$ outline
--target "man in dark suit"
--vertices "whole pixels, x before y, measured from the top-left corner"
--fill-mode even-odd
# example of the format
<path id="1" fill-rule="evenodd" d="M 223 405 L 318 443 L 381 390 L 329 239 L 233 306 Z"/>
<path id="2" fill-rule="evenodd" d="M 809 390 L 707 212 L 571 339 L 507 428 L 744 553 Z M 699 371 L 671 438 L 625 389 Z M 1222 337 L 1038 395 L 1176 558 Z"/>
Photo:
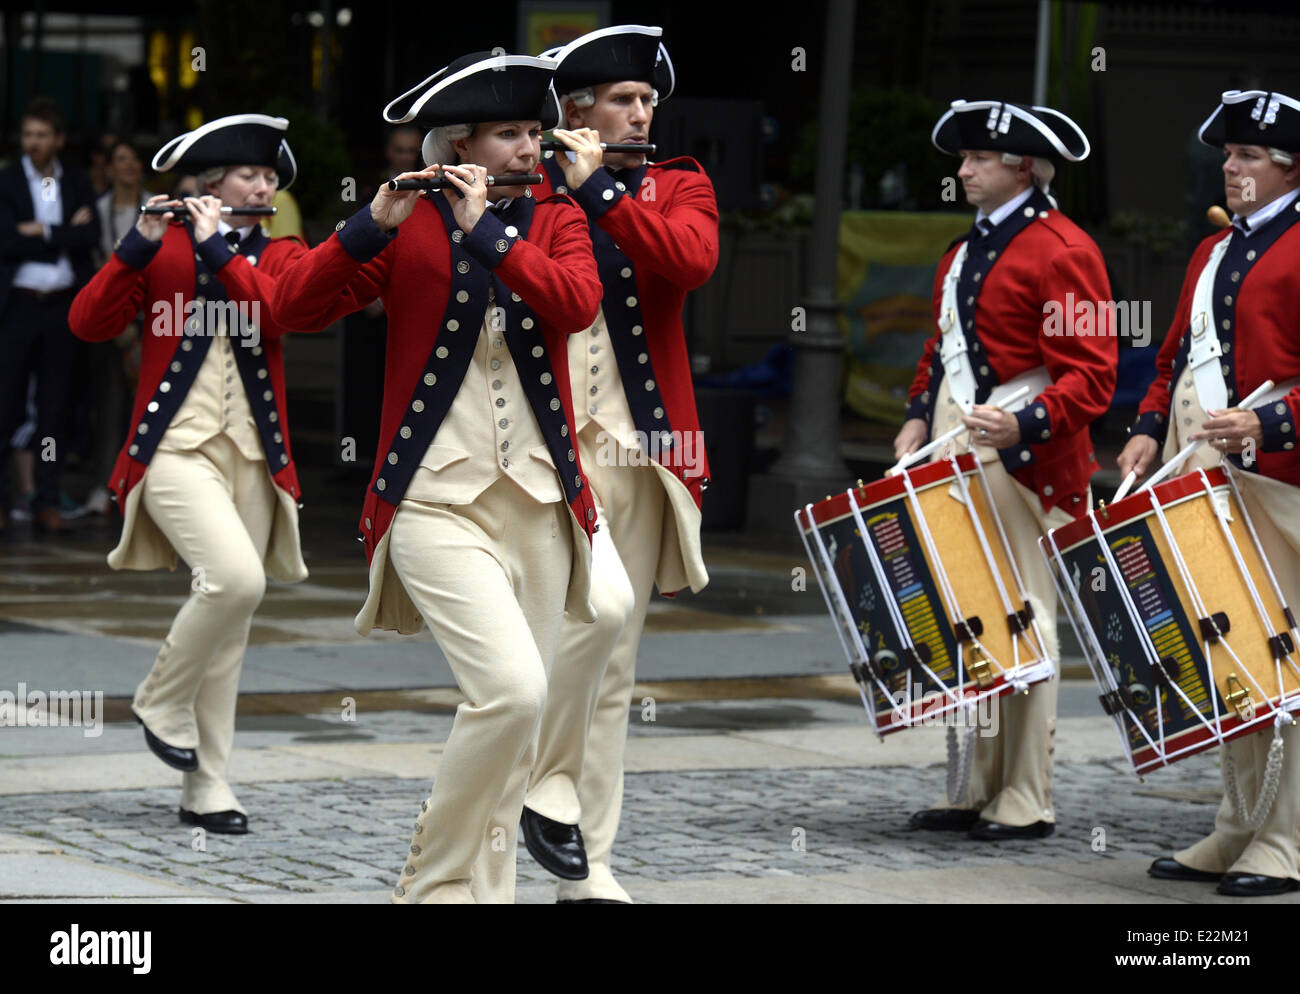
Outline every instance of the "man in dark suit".
<path id="1" fill-rule="evenodd" d="M 36 376 L 37 442 L 35 521 L 46 532 L 66 529 L 59 512 L 60 470 L 66 442 L 64 431 L 69 390 L 80 344 L 71 334 L 67 321 L 69 306 L 77 291 L 93 275 L 92 250 L 101 236 L 89 176 L 58 161 L 65 139 L 62 116 L 55 102 L 39 97 L 28 106 L 21 123 L 21 161 L 0 172 L 0 457 L 7 455 L 10 437 L 23 420 L 30 376 Z M 7 513 L 8 488 L 0 488 L 0 528 Z"/>

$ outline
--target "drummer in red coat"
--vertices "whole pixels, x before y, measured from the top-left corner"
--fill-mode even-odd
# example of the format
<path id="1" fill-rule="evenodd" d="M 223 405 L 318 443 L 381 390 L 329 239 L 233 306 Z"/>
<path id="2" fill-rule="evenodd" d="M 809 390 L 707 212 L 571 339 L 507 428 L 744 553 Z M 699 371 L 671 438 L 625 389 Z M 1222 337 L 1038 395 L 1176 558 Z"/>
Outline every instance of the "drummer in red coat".
<path id="1" fill-rule="evenodd" d="M 221 214 L 221 207 L 269 206 L 275 192 L 290 185 L 297 169 L 284 136 L 288 121 L 259 114 L 241 114 L 210 122 L 167 143 L 154 158 L 153 168 L 197 174 L 206 195 L 174 205 L 177 213 L 142 217 L 120 242 L 111 258 L 74 300 L 68 317 L 73 333 L 89 342 L 113 339 L 143 310 L 145 327 L 139 383 L 128 434 L 108 485 L 125 518 L 120 541 L 107 560 L 114 569 L 175 568 L 179 555 L 193 571 L 192 593 L 178 614 L 146 679 L 138 686 L 132 706 L 150 748 L 167 764 L 184 772 L 180 820 L 218 833 L 246 833 L 248 816 L 225 779 L 233 738 L 239 676 L 253 614 L 264 593 L 266 576 L 291 583 L 307 578 L 298 536 L 299 485 L 290 449 L 280 336 L 288 329 L 274 319 L 267 303 L 276 274 L 307 248 L 296 238 L 267 239 L 255 215 Z"/>
<path id="2" fill-rule="evenodd" d="M 1223 149 L 1226 202 L 1234 214 L 1231 227 L 1202 241 L 1188 267 L 1176 314 L 1157 359 L 1157 377 L 1140 406 L 1132 437 L 1119 457 L 1120 471 L 1142 475 L 1160 459 L 1165 462 L 1189 442 L 1206 440 L 1179 469 L 1184 473 L 1226 461 L 1237 471 L 1238 487 L 1290 608 L 1300 610 L 1300 455 L 1295 439 L 1300 420 L 1300 345 L 1296 317 L 1300 306 L 1300 102 L 1275 91 L 1227 91 L 1199 132 L 1202 142 Z M 1272 895 L 1300 887 L 1300 852 L 1295 831 L 1300 818 L 1300 737 L 1289 727 L 1269 735 L 1259 732 L 1232 740 L 1223 747 L 1224 796 L 1211 835 L 1170 858 L 1158 858 L 1148 870 L 1154 877 L 1219 882 L 1218 892 L 1236 896 Z M 1266 783 L 1269 748 L 1275 736 L 1284 744 L 1278 794 L 1267 812 L 1254 812 Z M 1276 387 L 1245 412 L 1233 406 L 1271 378 Z M 1230 786 L 1234 775 L 1243 795 Z"/>
<path id="3" fill-rule="evenodd" d="M 432 793 L 422 806 L 393 898 L 394 902 L 510 902 L 514 897 L 516 833 L 564 612 L 590 622 L 590 538 L 596 526 L 596 507 L 578 455 L 567 362 L 567 337 L 590 326 L 602 293 L 584 215 L 566 196 L 535 198 L 529 186 L 485 186 L 489 175 L 533 172 L 538 162 L 540 127 L 553 109 L 552 60 L 481 52 L 458 59 L 391 103 L 384 113 L 391 123 L 416 122 L 431 129 L 422 144 L 427 169 L 400 178 L 447 177 L 445 190 L 393 192 L 386 189 L 283 276 L 274 299 L 278 319 L 313 329 L 382 297 L 389 320 L 379 448 L 359 525 L 370 562 L 370 592 L 355 624 L 363 635 L 377 627 L 411 634 L 427 621 L 465 696 L 441 756 Z"/>
<path id="4" fill-rule="evenodd" d="M 602 153 L 599 143 L 647 144 L 655 106 L 671 94 L 675 80 L 659 26 L 621 25 L 594 31 L 550 53 L 558 62 L 555 85 L 569 127 L 555 132 L 574 152 L 544 152 L 541 166 L 550 188 L 573 197 L 585 212 L 604 291 L 601 310 L 593 326 L 569 340 L 568 359 L 580 452 L 605 526 L 593 542 L 593 626 L 569 618 L 565 623 L 524 810 L 523 829 L 528 849 L 544 867 L 563 879 L 557 889 L 560 902 L 630 902 L 609 866 L 623 801 L 623 763 L 638 647 L 653 588 L 670 597 L 680 589 L 702 590 L 708 579 L 700 547 L 701 503 L 709 472 L 694 396 L 689 357 L 681 317 L 686 294 L 709 279 L 718 261 L 718 210 L 712 184 L 698 162 L 685 156 L 654 162 L 638 153 Z"/>
<path id="5" fill-rule="evenodd" d="M 1072 120 L 1051 109 L 994 101 L 955 101 L 933 130 L 932 141 L 941 151 L 963 157 L 959 174 L 968 200 L 978 208 L 975 226 L 940 261 L 934 291 L 934 315 L 940 331 L 928 342 L 910 393 L 908 418 L 894 443 L 898 458 L 921 447 L 929 438 L 963 424 L 982 463 L 1048 654 L 1057 661 L 1055 589 L 1036 542 L 1042 533 L 1084 514 L 1090 507 L 1089 479 L 1097 466 L 1087 429 L 1110 405 L 1118 356 L 1114 336 L 1096 323 L 1072 324 L 1081 302 L 1096 315 L 1111 296 L 1104 261 L 1093 240 L 1058 210 L 1047 189 L 1058 162 L 1083 160 L 1090 152 L 1087 138 Z M 1057 682 L 1055 678 L 1001 699 L 997 736 L 976 736 L 968 789 L 947 806 L 915 813 L 913 828 L 966 831 L 976 839 L 1041 838 L 1054 832 L 1051 780 Z M 989 405 L 990 394 L 1029 385 L 1031 399 L 1013 413 Z"/>

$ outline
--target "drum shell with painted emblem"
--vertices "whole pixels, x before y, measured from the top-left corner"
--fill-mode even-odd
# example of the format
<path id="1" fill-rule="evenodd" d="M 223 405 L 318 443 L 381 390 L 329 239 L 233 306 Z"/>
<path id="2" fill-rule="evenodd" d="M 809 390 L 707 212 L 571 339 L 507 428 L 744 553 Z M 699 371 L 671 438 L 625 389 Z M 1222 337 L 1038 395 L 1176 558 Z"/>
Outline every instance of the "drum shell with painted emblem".
<path id="1" fill-rule="evenodd" d="M 811 505 L 796 514 L 796 522 L 808 548 L 875 732 L 881 736 L 959 711 L 981 697 L 998 695 L 1050 678 L 1055 666 L 1042 649 L 994 508 L 986 495 L 975 456 L 967 454 L 919 466 Z M 865 528 L 882 571 L 877 571 L 863 536 Z"/>
<path id="2" fill-rule="evenodd" d="M 1295 648 L 1294 616 L 1283 602 L 1228 472 L 1217 467 L 1186 474 L 1124 498 L 1051 532 L 1040 542 L 1101 690 L 1102 708 L 1114 718 L 1135 772 L 1142 773 L 1271 725 L 1278 710 L 1300 710 L 1300 675 Z"/>

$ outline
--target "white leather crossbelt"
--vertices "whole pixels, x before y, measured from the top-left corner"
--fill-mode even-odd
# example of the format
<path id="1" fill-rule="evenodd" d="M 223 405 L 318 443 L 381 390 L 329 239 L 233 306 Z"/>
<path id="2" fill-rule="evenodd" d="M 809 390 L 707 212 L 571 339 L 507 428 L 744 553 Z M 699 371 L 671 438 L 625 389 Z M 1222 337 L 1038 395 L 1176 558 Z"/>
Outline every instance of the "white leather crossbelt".
<path id="1" fill-rule="evenodd" d="M 1219 266 L 1230 242 L 1235 235 L 1230 235 L 1215 245 L 1205 266 L 1199 276 L 1194 293 L 1190 326 L 1191 341 L 1189 345 L 1188 366 L 1192 373 L 1198 400 L 1203 410 L 1223 410 L 1228 406 L 1227 389 L 1221 367 L 1222 348 L 1218 338 L 1214 310 L 1213 292 Z"/>
<path id="2" fill-rule="evenodd" d="M 967 243 L 963 242 L 956 254 L 945 277 L 938 324 L 940 332 L 940 356 L 948 383 L 950 395 L 964 414 L 969 414 L 974 405 L 977 386 L 968 351 L 968 344 L 962 329 L 957 304 L 957 287 L 967 253 Z"/>

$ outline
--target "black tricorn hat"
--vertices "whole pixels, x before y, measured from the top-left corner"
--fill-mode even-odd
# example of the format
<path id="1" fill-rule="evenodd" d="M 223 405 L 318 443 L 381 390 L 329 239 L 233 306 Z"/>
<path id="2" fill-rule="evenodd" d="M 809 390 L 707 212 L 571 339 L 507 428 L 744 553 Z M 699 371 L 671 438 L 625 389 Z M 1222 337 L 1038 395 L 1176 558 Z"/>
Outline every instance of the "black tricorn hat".
<path id="1" fill-rule="evenodd" d="M 1273 147 L 1287 152 L 1300 152 L 1300 103 L 1286 95 L 1272 91 L 1252 90 L 1247 91 L 1229 90 L 1221 94 L 1221 103 L 1202 125 L 1199 131 L 1199 139 L 1205 144 L 1221 148 L 1227 142 Z"/>
<path id="2" fill-rule="evenodd" d="M 171 140 L 157 152 L 152 161 L 152 168 L 159 173 L 175 170 L 195 175 L 209 168 L 240 165 L 273 166 L 279 179 L 278 189 L 287 189 L 296 178 L 296 162 L 284 136 L 289 124 L 288 119 L 253 113 L 235 115 L 216 119 Z"/>
<path id="3" fill-rule="evenodd" d="M 659 100 L 668 99 L 675 86 L 675 73 L 666 49 L 661 42 L 662 31 L 660 27 L 629 24 L 599 29 L 582 36 L 565 45 L 542 53 L 542 57 L 555 59 L 558 65 L 555 71 L 555 85 L 558 93 L 566 94 L 583 87 L 628 80 L 650 83 L 657 92 Z"/>
<path id="4" fill-rule="evenodd" d="M 1088 139 L 1078 125 L 1065 115 L 1050 108 L 992 100 L 971 101 L 955 100 L 932 130 L 932 144 L 945 153 L 958 154 L 960 150 L 987 150 L 1046 158 L 1054 163 L 1083 161 L 1091 152 Z"/>
<path id="5" fill-rule="evenodd" d="M 470 124 L 503 120 L 539 120 L 544 130 L 558 123 L 558 105 L 551 85 L 555 64 L 550 58 L 478 52 L 462 56 L 389 103 L 382 114 L 389 123 L 416 123 L 429 128 L 466 123 Z"/>

